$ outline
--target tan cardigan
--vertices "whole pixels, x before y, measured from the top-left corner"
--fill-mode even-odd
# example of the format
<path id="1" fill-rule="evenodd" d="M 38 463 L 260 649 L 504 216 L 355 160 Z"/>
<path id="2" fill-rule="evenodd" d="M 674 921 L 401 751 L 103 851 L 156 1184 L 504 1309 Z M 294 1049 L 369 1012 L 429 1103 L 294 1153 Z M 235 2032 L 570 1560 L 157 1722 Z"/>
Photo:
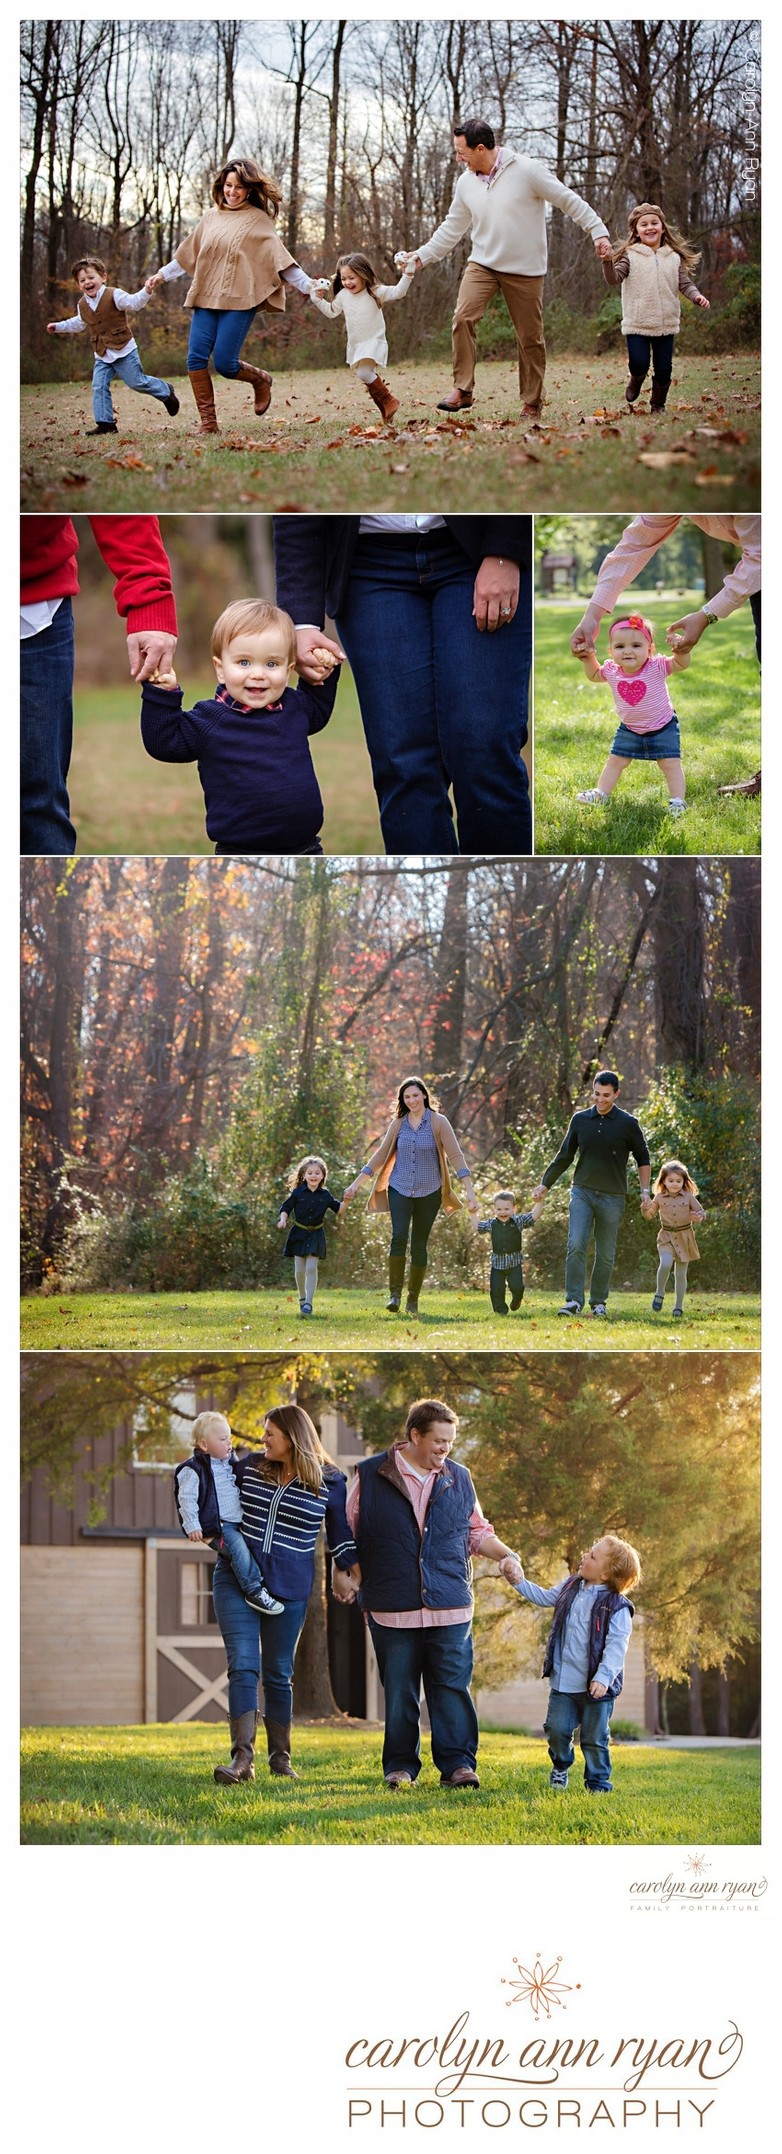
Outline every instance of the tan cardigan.
<path id="1" fill-rule="evenodd" d="M 467 1163 L 454 1132 L 446 1116 L 430 1108 L 430 1116 L 441 1172 L 442 1204 L 444 1211 L 456 1211 L 462 1207 L 451 1185 L 449 1163 L 459 1170 L 467 1169 Z M 387 1190 L 393 1168 L 401 1123 L 395 1115 L 380 1143 L 367 1162 L 367 1166 L 377 1176 L 368 1203 L 368 1211 L 386 1211 L 390 1210 Z"/>
<path id="2" fill-rule="evenodd" d="M 639 242 L 629 246 L 626 253 L 614 262 L 607 258 L 601 263 L 607 284 L 622 287 L 622 330 L 623 334 L 666 335 L 678 332 L 681 317 L 680 294 L 694 301 L 702 296 L 677 252 L 664 242 L 656 251 Z"/>
<path id="3" fill-rule="evenodd" d="M 279 311 L 285 311 L 285 292 L 279 276 L 282 269 L 293 266 L 294 259 L 282 243 L 272 218 L 264 210 L 247 203 L 234 210 L 215 206 L 206 212 L 195 229 L 177 248 L 175 258 L 185 270 L 195 273 L 183 304 L 189 308 L 200 307 L 219 310 L 243 310 L 264 305 Z"/>

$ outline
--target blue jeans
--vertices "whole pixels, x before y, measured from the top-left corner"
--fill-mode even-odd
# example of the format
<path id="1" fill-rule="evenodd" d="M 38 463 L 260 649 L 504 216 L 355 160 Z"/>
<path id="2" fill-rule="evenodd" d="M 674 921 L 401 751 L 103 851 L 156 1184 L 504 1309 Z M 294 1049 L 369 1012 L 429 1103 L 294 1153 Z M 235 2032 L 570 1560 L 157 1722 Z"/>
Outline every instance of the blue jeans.
<path id="1" fill-rule="evenodd" d="M 243 1594 L 257 1593 L 259 1587 L 264 1583 L 261 1571 L 239 1526 L 232 1523 L 221 1523 L 220 1532 L 224 1552 Z"/>
<path id="2" fill-rule="evenodd" d="M 653 378 L 660 383 L 668 384 L 672 377 L 674 334 L 655 336 L 632 333 L 626 337 L 629 372 L 637 378 L 644 378 L 648 371 L 651 357 L 653 368 Z"/>
<path id="3" fill-rule="evenodd" d="M 75 852 L 76 834 L 70 819 L 67 778 L 72 748 L 74 643 L 72 599 L 63 599 L 49 627 L 34 636 L 22 640 L 20 648 L 20 697 L 21 719 L 20 773 L 21 793 L 21 852 L 32 855 L 69 855 Z"/>
<path id="4" fill-rule="evenodd" d="M 410 1234 L 410 1260 L 412 1265 L 426 1267 L 428 1256 L 428 1240 L 442 1200 L 440 1188 L 429 1196 L 416 1198 L 408 1197 L 389 1185 L 388 1195 L 392 1226 L 392 1236 L 389 1252 L 390 1257 L 406 1257 L 408 1237 Z"/>
<path id="5" fill-rule="evenodd" d="M 615 1700 L 612 1696 L 594 1700 L 588 1692 L 573 1694 L 551 1688 L 544 1731 L 548 1737 L 549 1754 L 555 1769 L 566 1772 L 574 1763 L 575 1753 L 572 1737 L 580 1723 L 580 1745 L 584 1759 L 584 1778 L 586 1789 L 611 1791 L 610 1742 L 610 1721 Z"/>
<path id="6" fill-rule="evenodd" d="M 421 1630 L 395 1630 L 378 1624 L 370 1615 L 369 1623 L 385 1698 L 385 1727 L 382 1762 L 384 1774 L 406 1770 L 415 1781 L 420 1771 L 420 1691 L 422 1682 L 430 1719 L 432 1758 L 443 1779 L 448 1779 L 460 1766 L 475 1769 L 478 1741 L 478 1721 L 469 1687 L 473 1669 L 472 1622 L 453 1623 L 441 1628 Z"/>
<path id="7" fill-rule="evenodd" d="M 192 315 L 187 360 L 188 372 L 206 369 L 211 355 L 216 373 L 234 379 L 239 372 L 241 349 L 255 316 L 256 308 L 241 310 L 226 310 L 195 308 Z"/>
<path id="8" fill-rule="evenodd" d="M 523 578 L 519 609 L 511 622 L 492 633 L 478 631 L 472 616 L 475 568 L 445 529 L 412 536 L 359 537 L 355 552 L 347 597 L 336 625 L 354 674 L 371 764 L 387 853 L 437 854 L 507 852 L 524 855 L 531 851 L 529 784 L 520 751 L 527 737 L 527 699 L 531 652 L 530 593 Z M 458 842 L 449 797 L 451 785 L 458 824 Z"/>
<path id="9" fill-rule="evenodd" d="M 228 1562 L 219 1556 L 213 1572 L 213 1602 L 226 1649 L 229 1683 L 229 1715 L 233 1719 L 258 1707 L 258 1682 L 262 1673 L 265 1716 L 288 1726 L 292 1715 L 292 1680 L 295 1655 L 307 1611 L 308 1599 L 288 1602 L 280 1616 L 265 1616 L 250 1608 Z"/>
<path id="10" fill-rule="evenodd" d="M 575 1185 L 571 1188 L 565 1283 L 565 1300 L 577 1302 L 582 1309 L 586 1296 L 586 1272 L 587 1248 L 593 1227 L 595 1248 L 589 1295 L 591 1307 L 607 1301 L 614 1262 L 618 1234 L 627 1201 L 623 1196 Z"/>
<path id="11" fill-rule="evenodd" d="M 93 411 L 96 423 L 113 423 L 115 416 L 111 394 L 111 382 L 117 376 L 131 389 L 164 400 L 170 394 L 170 384 L 160 378 L 147 375 L 141 365 L 138 351 L 134 350 L 124 357 L 111 361 L 95 356 L 92 383 Z"/>

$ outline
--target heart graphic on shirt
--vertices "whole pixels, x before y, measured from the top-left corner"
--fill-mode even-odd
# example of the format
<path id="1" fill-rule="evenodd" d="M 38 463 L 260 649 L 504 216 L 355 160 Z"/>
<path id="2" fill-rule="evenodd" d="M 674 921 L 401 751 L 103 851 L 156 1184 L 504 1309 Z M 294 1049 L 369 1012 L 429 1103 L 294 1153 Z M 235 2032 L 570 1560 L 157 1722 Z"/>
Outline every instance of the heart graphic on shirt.
<path id="1" fill-rule="evenodd" d="M 646 695 L 646 685 L 640 680 L 636 678 L 628 680 L 620 680 L 617 684 L 618 695 L 629 705 L 636 706 Z"/>

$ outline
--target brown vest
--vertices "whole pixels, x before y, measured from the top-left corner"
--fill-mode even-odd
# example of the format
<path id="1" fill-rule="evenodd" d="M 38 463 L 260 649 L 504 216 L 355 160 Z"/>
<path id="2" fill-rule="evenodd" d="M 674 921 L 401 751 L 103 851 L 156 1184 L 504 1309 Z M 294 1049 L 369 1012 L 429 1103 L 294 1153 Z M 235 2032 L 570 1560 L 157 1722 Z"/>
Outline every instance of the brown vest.
<path id="1" fill-rule="evenodd" d="M 133 335 L 126 313 L 116 306 L 113 288 L 104 287 L 97 307 L 93 309 L 83 296 L 80 300 L 77 310 L 87 330 L 97 356 L 104 357 L 107 349 L 120 349 Z"/>

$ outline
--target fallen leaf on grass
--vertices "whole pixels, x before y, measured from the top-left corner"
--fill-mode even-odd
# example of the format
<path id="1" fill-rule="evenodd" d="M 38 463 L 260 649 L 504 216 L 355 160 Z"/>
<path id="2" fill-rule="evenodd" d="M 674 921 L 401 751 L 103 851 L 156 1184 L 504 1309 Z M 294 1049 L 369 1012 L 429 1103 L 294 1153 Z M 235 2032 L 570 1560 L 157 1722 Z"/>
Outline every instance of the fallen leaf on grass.
<path id="1" fill-rule="evenodd" d="M 334 450 L 339 449 L 346 444 L 344 444 L 344 437 L 338 437 L 328 442 L 325 445 L 327 450 Z"/>
<path id="2" fill-rule="evenodd" d="M 735 484 L 734 473 L 719 473 L 715 466 L 709 469 L 695 475 L 694 484 L 699 487 L 730 486 Z"/>
<path id="3" fill-rule="evenodd" d="M 114 468 L 137 470 L 149 472 L 155 468 L 146 462 L 139 455 L 129 455 L 125 457 L 108 456 L 104 459 L 107 466 Z"/>
<path id="4" fill-rule="evenodd" d="M 637 460 L 647 467 L 658 469 L 663 469 L 675 464 L 691 463 L 694 459 L 694 452 L 681 448 L 667 451 L 651 451 L 641 452 Z"/>
<path id="5" fill-rule="evenodd" d="M 87 475 L 85 474 L 70 472 L 66 471 L 61 473 L 61 482 L 64 486 L 71 487 L 82 487 L 87 485 Z"/>
<path id="6" fill-rule="evenodd" d="M 745 431 L 739 431 L 729 427 L 722 429 L 707 426 L 703 426 L 692 430 L 692 437 L 706 438 L 729 445 L 743 446 L 747 443 L 748 435 Z"/>

